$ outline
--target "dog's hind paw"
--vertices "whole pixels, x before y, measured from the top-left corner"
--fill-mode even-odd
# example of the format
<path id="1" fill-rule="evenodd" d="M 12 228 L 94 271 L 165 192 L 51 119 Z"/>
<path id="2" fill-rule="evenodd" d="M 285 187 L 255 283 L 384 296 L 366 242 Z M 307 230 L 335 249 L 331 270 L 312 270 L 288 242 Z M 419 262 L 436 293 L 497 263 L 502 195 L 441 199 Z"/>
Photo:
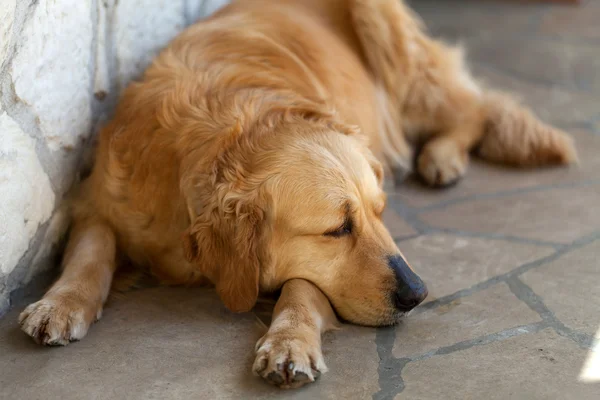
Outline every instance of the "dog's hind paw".
<path id="1" fill-rule="evenodd" d="M 468 153 L 460 149 L 457 143 L 450 138 L 442 138 L 432 140 L 424 146 L 418 158 L 417 163 L 418 171 L 422 179 L 429 185 L 433 187 L 445 187 L 455 184 L 465 173 L 468 162 Z"/>

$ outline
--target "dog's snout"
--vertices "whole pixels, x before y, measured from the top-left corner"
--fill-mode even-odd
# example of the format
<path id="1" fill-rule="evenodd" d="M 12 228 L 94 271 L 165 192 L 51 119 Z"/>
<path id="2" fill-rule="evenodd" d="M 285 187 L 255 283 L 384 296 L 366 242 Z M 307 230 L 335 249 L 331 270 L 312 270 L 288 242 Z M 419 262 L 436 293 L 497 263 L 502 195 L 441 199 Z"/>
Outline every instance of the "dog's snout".
<path id="1" fill-rule="evenodd" d="M 401 255 L 396 255 L 388 257 L 388 264 L 395 274 L 397 282 L 397 288 L 393 298 L 394 304 L 396 308 L 402 311 L 408 311 L 412 309 L 422 302 L 427 297 L 428 293 L 427 287 L 421 279 L 409 266 Z"/>

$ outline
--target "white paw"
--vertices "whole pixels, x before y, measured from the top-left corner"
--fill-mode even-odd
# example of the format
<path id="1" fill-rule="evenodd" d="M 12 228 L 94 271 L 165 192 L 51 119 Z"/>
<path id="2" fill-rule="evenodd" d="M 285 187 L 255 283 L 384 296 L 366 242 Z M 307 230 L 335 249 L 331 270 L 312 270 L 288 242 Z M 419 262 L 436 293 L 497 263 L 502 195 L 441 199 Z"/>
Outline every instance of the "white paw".
<path id="1" fill-rule="evenodd" d="M 268 333 L 256 343 L 256 357 L 253 367 L 253 372 L 270 383 L 281 388 L 296 388 L 308 383 L 313 382 L 319 378 L 321 374 L 327 371 L 321 351 L 320 340 L 307 340 L 298 335 L 288 332 Z"/>
<path id="2" fill-rule="evenodd" d="M 72 301 L 66 301 L 58 299 L 44 299 L 41 300 L 28 306 L 19 316 L 19 322 L 21 329 L 35 340 L 38 344 L 51 345 L 65 345 L 72 341 L 79 340 L 85 336 L 91 323 L 100 316 L 102 310 L 97 310 L 95 313 L 85 306 L 79 305 Z"/>

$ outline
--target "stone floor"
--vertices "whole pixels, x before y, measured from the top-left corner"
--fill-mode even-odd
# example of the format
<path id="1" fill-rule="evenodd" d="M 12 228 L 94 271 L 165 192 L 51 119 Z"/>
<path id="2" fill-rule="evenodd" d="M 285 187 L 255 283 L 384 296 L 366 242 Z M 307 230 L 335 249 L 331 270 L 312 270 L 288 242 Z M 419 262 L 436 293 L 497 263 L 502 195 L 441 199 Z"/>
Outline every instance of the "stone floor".
<path id="1" fill-rule="evenodd" d="M 373 329 L 349 326 L 325 336 L 324 353 L 330 370 L 316 385 L 284 393 L 291 398 L 390 399 L 600 399 L 600 367 L 596 361 L 595 382 L 593 374 L 594 338 L 600 327 L 600 28 L 600 1 L 583 1 L 579 8 L 484 1 L 412 1 L 435 35 L 466 44 L 475 73 L 486 81 L 519 94 L 545 119 L 573 133 L 583 164 L 578 168 L 528 171 L 518 171 L 474 163 L 467 176 L 457 187 L 442 191 L 428 190 L 411 181 L 398 188 L 389 187 L 390 206 L 385 218 L 402 251 L 429 284 L 429 301 L 397 328 Z M 109 304 L 102 319 L 83 341 L 64 348 L 40 348 L 17 329 L 16 318 L 19 306 L 0 321 L 0 398 L 11 399 L 126 399 L 184 399 L 273 398 L 282 394 L 250 374 L 254 343 L 263 332 L 266 306 L 246 315 L 230 315 L 210 291 L 156 288 L 136 291 Z"/>

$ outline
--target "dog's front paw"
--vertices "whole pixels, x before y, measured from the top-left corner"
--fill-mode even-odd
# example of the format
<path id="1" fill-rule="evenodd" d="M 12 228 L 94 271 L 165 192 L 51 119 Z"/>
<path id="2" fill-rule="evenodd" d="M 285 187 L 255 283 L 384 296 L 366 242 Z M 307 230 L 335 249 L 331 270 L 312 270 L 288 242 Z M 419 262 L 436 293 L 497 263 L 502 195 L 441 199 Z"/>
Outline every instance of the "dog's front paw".
<path id="1" fill-rule="evenodd" d="M 19 316 L 19 322 L 21 329 L 35 340 L 38 344 L 49 345 L 67 345 L 69 342 L 79 340 L 85 336 L 91 323 L 100 316 L 101 311 L 92 309 L 75 301 L 60 297 L 58 298 L 45 298 L 35 303 L 29 305 Z"/>
<path id="2" fill-rule="evenodd" d="M 308 383 L 313 382 L 319 378 L 321 374 L 327 371 L 321 351 L 320 337 L 307 339 L 308 336 L 287 331 L 281 332 L 269 332 L 258 341 L 256 347 L 256 357 L 253 367 L 253 372 L 270 383 L 281 388 L 296 388 Z"/>

